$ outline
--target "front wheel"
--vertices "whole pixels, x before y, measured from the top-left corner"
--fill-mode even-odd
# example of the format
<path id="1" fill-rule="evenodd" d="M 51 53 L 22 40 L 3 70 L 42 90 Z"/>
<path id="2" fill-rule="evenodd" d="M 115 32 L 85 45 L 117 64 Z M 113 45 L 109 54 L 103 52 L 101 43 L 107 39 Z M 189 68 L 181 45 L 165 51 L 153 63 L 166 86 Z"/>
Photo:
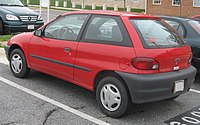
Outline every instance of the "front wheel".
<path id="1" fill-rule="evenodd" d="M 97 102 L 100 108 L 105 115 L 116 118 L 122 116 L 126 111 L 130 103 L 130 101 L 129 97 L 128 92 L 125 87 L 122 80 L 121 80 L 117 77 L 110 76 L 106 77 L 101 80 L 100 81 L 97 87 L 96 96 Z"/>
<path id="2" fill-rule="evenodd" d="M 26 58 L 25 58 L 24 54 L 21 49 L 15 49 L 11 52 L 10 57 L 10 68 L 14 76 L 21 78 L 23 78 L 27 76 L 29 74 L 30 70 L 27 66 Z"/>

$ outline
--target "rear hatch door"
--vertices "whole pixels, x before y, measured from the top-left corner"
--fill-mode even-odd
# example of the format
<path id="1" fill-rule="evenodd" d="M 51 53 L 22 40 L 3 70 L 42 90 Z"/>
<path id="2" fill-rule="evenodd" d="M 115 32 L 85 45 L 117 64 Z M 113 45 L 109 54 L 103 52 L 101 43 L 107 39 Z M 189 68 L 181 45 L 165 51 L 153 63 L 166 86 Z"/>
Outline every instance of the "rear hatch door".
<path id="1" fill-rule="evenodd" d="M 155 19 L 150 19 L 147 18 L 143 19 L 131 19 L 131 23 L 133 24 L 139 35 L 141 39 L 141 43 L 143 47 L 144 48 L 135 48 L 136 54 L 139 57 L 145 57 L 154 59 L 159 63 L 159 67 L 158 72 L 164 72 L 177 71 L 188 67 L 191 65 L 190 63 L 192 56 L 190 47 L 188 45 L 178 33 L 168 25 L 167 26 L 164 22 L 157 18 Z M 141 73 L 154 73 L 156 71 L 149 71 L 143 72 L 145 71 L 138 72 Z"/>

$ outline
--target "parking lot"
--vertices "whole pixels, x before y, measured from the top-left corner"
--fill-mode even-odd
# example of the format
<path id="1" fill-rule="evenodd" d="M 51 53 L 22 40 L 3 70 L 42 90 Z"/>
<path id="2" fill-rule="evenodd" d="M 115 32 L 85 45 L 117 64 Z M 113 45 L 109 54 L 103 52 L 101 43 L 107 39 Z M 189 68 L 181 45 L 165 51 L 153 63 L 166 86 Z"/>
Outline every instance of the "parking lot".
<path id="1" fill-rule="evenodd" d="M 173 125 L 200 125 L 200 75 L 198 74 L 194 83 L 191 90 L 174 100 L 166 100 L 158 102 L 154 102 L 145 104 L 132 104 L 131 109 L 126 115 L 120 118 L 116 119 L 105 116 L 98 108 L 96 100 L 95 93 L 80 87 L 73 84 L 51 76 L 42 73 L 34 70 L 32 70 L 28 78 L 22 79 L 17 78 L 13 76 L 9 68 L 8 63 L 5 58 L 4 51 L 1 47 L 0 50 L 0 125 L 71 125 L 75 125 L 79 124 L 84 125 L 101 124 L 100 125 L 106 124 L 123 125 L 164 125 L 168 124 Z M 58 15 L 64 13 L 64 11 L 51 11 L 50 15 L 50 19 L 54 18 Z M 42 13 L 43 18 L 46 23 L 46 10 L 43 8 Z M 32 8 L 39 13 L 39 8 Z"/>
<path id="2" fill-rule="evenodd" d="M 23 124 L 24 125 L 34 124 L 40 125 L 44 124 L 53 125 L 57 124 L 61 125 L 68 124 L 115 124 L 121 125 L 122 124 L 126 125 L 130 124 L 137 125 L 165 125 L 166 123 L 174 125 L 181 125 L 181 123 L 189 125 L 196 125 L 200 124 L 199 112 L 200 104 L 199 106 L 200 94 L 200 77 L 198 74 L 194 84 L 192 87 L 192 91 L 182 95 L 178 98 L 171 101 L 167 100 L 163 101 L 144 104 L 137 105 L 133 104 L 130 111 L 123 117 L 118 119 L 107 117 L 99 111 L 95 98 L 95 93 L 92 92 L 70 83 L 45 74 L 32 70 L 30 75 L 28 78 L 24 79 L 15 78 L 10 71 L 9 67 L 7 63 L 3 54 L 3 49 L 1 49 L 0 74 L 0 84 L 1 88 L 0 93 L 0 106 L 1 104 L 0 113 L 0 125 L 6 125 L 10 124 L 19 125 Z M 192 110 L 184 115 L 182 113 Z M 178 115 L 175 119 L 171 119 Z"/>

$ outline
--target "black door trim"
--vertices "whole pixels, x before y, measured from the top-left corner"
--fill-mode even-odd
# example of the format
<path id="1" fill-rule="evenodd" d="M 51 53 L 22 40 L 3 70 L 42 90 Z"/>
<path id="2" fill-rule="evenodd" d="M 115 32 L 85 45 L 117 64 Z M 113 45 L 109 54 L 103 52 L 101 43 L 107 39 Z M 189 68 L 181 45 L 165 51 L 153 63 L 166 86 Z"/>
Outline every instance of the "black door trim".
<path id="1" fill-rule="evenodd" d="M 56 60 L 55 60 L 48 58 L 39 56 L 32 54 L 30 54 L 31 57 L 46 61 L 58 64 L 73 68 L 80 69 L 78 70 L 83 70 L 89 72 L 91 72 L 91 69 L 79 66 L 68 63 L 63 62 Z"/>

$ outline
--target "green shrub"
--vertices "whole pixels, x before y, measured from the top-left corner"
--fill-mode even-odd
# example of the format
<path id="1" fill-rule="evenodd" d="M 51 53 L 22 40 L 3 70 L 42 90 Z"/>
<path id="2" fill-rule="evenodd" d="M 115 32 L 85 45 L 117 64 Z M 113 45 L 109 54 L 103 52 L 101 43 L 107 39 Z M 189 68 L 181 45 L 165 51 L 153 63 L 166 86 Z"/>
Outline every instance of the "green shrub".
<path id="1" fill-rule="evenodd" d="M 30 0 L 30 4 L 35 5 L 39 5 L 40 0 Z"/>

